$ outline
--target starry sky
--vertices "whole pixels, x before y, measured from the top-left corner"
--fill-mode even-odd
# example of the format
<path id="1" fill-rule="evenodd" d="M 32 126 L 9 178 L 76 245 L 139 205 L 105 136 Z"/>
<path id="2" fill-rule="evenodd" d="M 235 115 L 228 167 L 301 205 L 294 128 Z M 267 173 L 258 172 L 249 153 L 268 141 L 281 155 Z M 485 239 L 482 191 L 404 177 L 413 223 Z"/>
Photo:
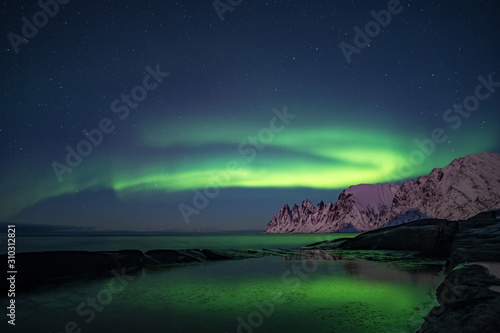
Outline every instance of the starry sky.
<path id="1" fill-rule="evenodd" d="M 329 1 L 323 0 L 309 1 L 94 1 L 47 1 L 43 8 L 35 1 L 2 1 L 0 26 L 2 30 L 0 106 L 0 221 L 109 230 L 153 231 L 186 230 L 264 230 L 271 217 L 286 203 L 293 205 L 309 198 L 313 203 L 335 201 L 342 189 L 361 183 L 395 182 L 425 174 L 469 153 L 500 152 L 499 128 L 500 84 L 500 5 L 495 1 Z"/>

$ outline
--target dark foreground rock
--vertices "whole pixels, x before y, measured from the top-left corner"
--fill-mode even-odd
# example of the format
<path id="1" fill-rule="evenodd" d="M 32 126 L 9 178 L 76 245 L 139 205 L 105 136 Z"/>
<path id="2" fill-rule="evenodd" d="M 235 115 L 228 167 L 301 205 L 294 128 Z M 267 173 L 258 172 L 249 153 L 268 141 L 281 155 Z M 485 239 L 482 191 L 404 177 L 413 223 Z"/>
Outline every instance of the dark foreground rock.
<path id="1" fill-rule="evenodd" d="M 291 255 L 298 252 L 298 250 L 269 250 L 265 249 L 259 250 L 211 250 L 205 249 L 201 250 L 195 249 L 189 249 L 185 250 L 151 250 L 144 253 L 144 268 L 159 268 L 171 265 L 198 262 L 203 262 L 229 260 L 238 260 L 262 257 L 272 255 Z"/>
<path id="2" fill-rule="evenodd" d="M 498 332 L 500 327 L 500 280 L 491 274 L 487 267 L 473 264 L 460 268 L 449 273 L 446 277 L 444 282 L 438 287 L 436 292 L 438 301 L 440 306 L 433 308 L 425 318 L 424 325 L 416 332 L 421 333 L 436 333 L 449 332 L 476 333 Z"/>
<path id="3" fill-rule="evenodd" d="M 141 251 L 133 250 L 121 250 L 123 251 L 105 252 L 67 251 L 57 251 L 25 253 L 16 254 L 16 287 L 29 289 L 43 285 L 56 285 L 63 281 L 84 278 L 105 277 L 113 275 L 113 271 L 120 271 L 124 269 L 128 272 L 133 272 L 141 269 L 143 261 L 143 255 Z M 1 255 L 0 260 L 7 263 L 7 255 Z"/>
<path id="4" fill-rule="evenodd" d="M 484 219 L 480 220 L 460 221 L 460 228 L 455 235 L 453 243 L 450 249 L 450 261 L 447 268 L 451 270 L 460 264 L 481 261 L 489 261 L 493 262 L 500 261 L 500 219 Z"/>
<path id="5" fill-rule="evenodd" d="M 131 274 L 139 272 L 143 269 L 154 269 L 191 263 L 254 258 L 271 255 L 290 255 L 297 252 L 296 250 L 221 250 L 217 251 L 204 249 L 188 249 L 186 250 L 154 250 L 144 253 L 137 250 L 129 250 L 100 252 L 80 251 L 58 251 L 42 252 L 20 253 L 16 255 L 16 287 L 20 290 L 32 290 L 40 287 L 55 286 L 61 283 L 76 280 L 109 277 L 121 273 Z M 8 290 L 7 279 L 2 279 L 3 290 Z M 7 262 L 7 255 L 0 255 L 0 262 Z"/>
<path id="6" fill-rule="evenodd" d="M 446 267 L 447 274 L 444 281 L 438 288 L 436 294 L 439 306 L 435 308 L 425 317 L 425 321 L 418 333 L 457 332 L 470 333 L 476 333 L 498 332 L 500 327 L 500 222 L 497 213 L 489 212 L 481 214 L 466 221 L 460 221 L 459 226 L 450 249 L 450 257 Z"/>
<path id="7" fill-rule="evenodd" d="M 348 239 L 340 239 L 333 241 L 317 243 L 310 247 L 325 249 L 360 250 L 381 250 L 404 251 L 413 251 L 429 257 L 442 257 L 446 258 L 450 256 L 450 251 L 454 236 L 458 228 L 458 222 L 443 220 L 427 219 L 412 222 L 402 225 L 380 229 L 364 233 L 354 238 Z"/>

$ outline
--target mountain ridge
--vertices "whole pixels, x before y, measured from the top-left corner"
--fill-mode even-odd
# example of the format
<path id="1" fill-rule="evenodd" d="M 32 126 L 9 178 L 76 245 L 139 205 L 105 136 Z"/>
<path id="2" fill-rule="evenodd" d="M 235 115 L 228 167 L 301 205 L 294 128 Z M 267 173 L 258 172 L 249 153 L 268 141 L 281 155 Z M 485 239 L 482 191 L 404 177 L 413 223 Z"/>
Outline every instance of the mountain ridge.
<path id="1" fill-rule="evenodd" d="M 268 223 L 265 233 L 316 233 L 339 232 L 361 232 L 373 230 L 383 227 L 401 224 L 424 218 L 446 219 L 453 220 L 466 219 L 483 211 L 500 207 L 500 154 L 484 152 L 479 154 L 471 154 L 456 159 L 443 168 L 435 168 L 427 175 L 405 181 L 402 185 L 389 184 L 362 184 L 351 186 L 343 191 L 334 204 L 321 201 L 316 207 L 307 199 L 303 201 L 301 206 L 294 205 L 292 209 L 286 204 Z"/>

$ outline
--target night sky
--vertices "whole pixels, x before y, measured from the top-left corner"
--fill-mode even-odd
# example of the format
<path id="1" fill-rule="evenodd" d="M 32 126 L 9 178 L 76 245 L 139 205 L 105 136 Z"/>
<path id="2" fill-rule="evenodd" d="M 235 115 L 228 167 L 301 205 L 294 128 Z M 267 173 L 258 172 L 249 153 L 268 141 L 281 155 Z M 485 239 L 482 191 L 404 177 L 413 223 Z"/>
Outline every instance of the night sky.
<path id="1" fill-rule="evenodd" d="M 500 4 L 496 1 L 317 1 L 220 1 L 215 9 L 212 1 L 62 1 L 63 5 L 48 0 L 45 14 L 36 1 L 3 1 L 1 21 L 0 154 L 0 220 L 5 222 L 89 227 L 99 230 L 168 230 L 245 229 L 264 230 L 271 217 L 286 203 L 292 205 L 308 198 L 314 203 L 335 201 L 342 189 L 359 183 L 396 182 L 421 175 L 470 153 L 500 152 L 499 134 L 500 102 Z"/>

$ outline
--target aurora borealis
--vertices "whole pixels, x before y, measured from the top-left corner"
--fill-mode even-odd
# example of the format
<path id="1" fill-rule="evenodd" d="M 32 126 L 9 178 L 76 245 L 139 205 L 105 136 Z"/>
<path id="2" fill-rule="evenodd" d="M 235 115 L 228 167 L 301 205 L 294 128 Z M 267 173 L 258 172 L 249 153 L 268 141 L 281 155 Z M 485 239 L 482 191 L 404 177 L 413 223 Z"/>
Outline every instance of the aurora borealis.
<path id="1" fill-rule="evenodd" d="M 492 1 L 465 2 L 401 1 L 402 11 L 348 63 L 338 44 L 353 41 L 356 26 L 362 27 L 373 18 L 369 11 L 386 9 L 388 1 L 354 1 L 343 5 L 327 1 L 244 1 L 221 19 L 210 2 L 115 1 L 96 4 L 68 1 L 27 44 L 19 43 L 17 54 L 6 36 L 0 54 L 2 61 L 0 144 L 2 160 L 0 167 L 0 221 L 120 230 L 263 229 L 272 215 L 286 203 L 292 205 L 308 198 L 315 203 L 335 201 L 341 190 L 351 185 L 402 180 L 428 173 L 435 167 L 443 167 L 455 158 L 485 151 L 500 152 L 499 116 L 500 94 L 500 62 L 498 4 Z M 2 5 L 2 34 L 21 33 L 24 17 L 31 19 L 40 8 L 36 2 L 15 2 Z M 67 164 L 68 148 L 77 153 L 81 140 L 88 140 L 91 151 L 72 167 Z M 191 206 L 198 192 L 207 198 L 186 223 L 179 207 Z M 474 111 L 457 111 L 456 105 L 466 103 L 482 83 L 481 99 Z M 425 150 L 435 128 L 442 129 L 442 142 L 435 142 L 432 152 Z M 110 131 L 95 136 L 96 145 L 87 134 L 100 127 Z M 53 167 L 55 161 L 72 169 L 57 175 Z M 156 68 L 167 74 L 160 79 L 151 73 Z M 479 78 L 494 82 L 486 87 Z"/>

